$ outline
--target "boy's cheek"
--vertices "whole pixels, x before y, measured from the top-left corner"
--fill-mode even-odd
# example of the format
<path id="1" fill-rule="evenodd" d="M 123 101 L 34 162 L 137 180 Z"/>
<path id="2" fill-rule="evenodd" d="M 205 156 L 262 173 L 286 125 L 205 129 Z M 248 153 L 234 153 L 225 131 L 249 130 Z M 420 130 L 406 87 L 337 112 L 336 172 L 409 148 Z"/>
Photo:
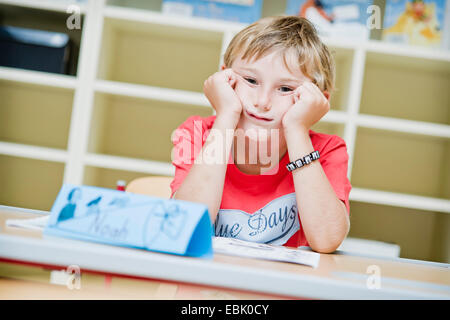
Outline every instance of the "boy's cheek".
<path id="1" fill-rule="evenodd" d="M 247 85 L 238 83 L 235 88 L 235 91 L 239 98 L 240 98 L 244 105 L 247 104 L 252 103 L 252 102 L 254 98 L 254 93 L 250 91 Z"/>
<path id="2" fill-rule="evenodd" d="M 284 114 L 294 103 L 294 102 L 291 96 L 282 96 L 284 97 L 280 97 L 277 99 L 273 99 L 272 104 L 272 106 L 274 109 L 275 107 L 278 112 L 276 113 Z"/>

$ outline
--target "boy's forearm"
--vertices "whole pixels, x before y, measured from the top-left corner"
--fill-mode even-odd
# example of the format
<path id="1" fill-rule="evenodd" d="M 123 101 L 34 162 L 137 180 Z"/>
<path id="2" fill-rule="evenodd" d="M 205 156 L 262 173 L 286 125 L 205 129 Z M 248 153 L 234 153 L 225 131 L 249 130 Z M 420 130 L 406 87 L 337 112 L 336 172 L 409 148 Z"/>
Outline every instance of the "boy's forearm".
<path id="1" fill-rule="evenodd" d="M 211 219 L 214 222 L 216 218 L 221 202 L 227 165 L 230 154 L 233 139 L 232 138 L 237 122 L 230 117 L 218 117 L 216 119 L 208 137 L 184 181 L 177 191 L 174 197 L 176 199 L 203 203 L 208 206 Z M 222 149 L 222 155 L 217 157 L 212 157 L 207 153 L 213 148 Z"/>
<path id="2" fill-rule="evenodd" d="M 342 201 L 337 197 L 319 161 L 314 161 L 309 164 L 292 172 L 297 201 L 299 209 L 299 213 L 305 235 L 312 249 L 320 252 L 327 253 L 335 251 L 345 238 L 349 230 L 350 224 L 346 208 Z M 312 143 L 309 136 L 308 130 L 299 128 L 292 130 L 285 130 L 285 135 L 290 158 L 290 161 L 294 161 L 314 151 Z"/>

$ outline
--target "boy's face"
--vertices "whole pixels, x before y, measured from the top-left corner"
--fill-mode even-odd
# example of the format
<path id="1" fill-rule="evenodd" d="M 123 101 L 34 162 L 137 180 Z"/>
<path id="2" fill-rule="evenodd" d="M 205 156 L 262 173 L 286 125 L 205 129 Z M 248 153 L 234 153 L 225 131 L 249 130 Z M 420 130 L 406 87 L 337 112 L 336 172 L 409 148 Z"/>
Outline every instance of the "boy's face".
<path id="1" fill-rule="evenodd" d="M 253 129 L 259 130 L 282 129 L 282 118 L 287 111 L 294 103 L 293 91 L 304 82 L 311 82 L 311 80 L 303 75 L 298 65 L 297 58 L 292 54 L 286 55 L 286 60 L 290 68 L 287 68 L 284 62 L 282 54 L 278 51 L 274 51 L 256 61 L 253 60 L 249 61 L 239 58 L 234 61 L 231 67 L 238 76 L 235 90 L 242 102 L 243 107 L 243 111 L 237 127 L 244 130 Z"/>

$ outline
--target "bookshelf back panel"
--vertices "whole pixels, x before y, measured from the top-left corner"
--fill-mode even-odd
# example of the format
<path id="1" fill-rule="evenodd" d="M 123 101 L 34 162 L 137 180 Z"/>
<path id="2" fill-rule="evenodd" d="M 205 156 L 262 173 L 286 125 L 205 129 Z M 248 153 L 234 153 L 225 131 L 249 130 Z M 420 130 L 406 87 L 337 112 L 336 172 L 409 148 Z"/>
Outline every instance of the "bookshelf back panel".
<path id="1" fill-rule="evenodd" d="M 311 129 L 312 130 L 316 132 L 340 136 L 342 139 L 344 136 L 344 124 L 340 124 L 324 122 L 319 121 L 319 122 L 312 126 Z"/>
<path id="2" fill-rule="evenodd" d="M 102 61 L 100 65 L 99 78 L 109 80 L 161 87 L 190 91 L 203 92 L 203 83 L 209 76 L 218 71 L 222 39 L 222 34 L 213 32 L 142 23 L 105 19 L 105 26 L 102 49 Z"/>
<path id="3" fill-rule="evenodd" d="M 65 89 L 54 88 L 8 81 L 0 81 L 0 95 L 1 99 L 0 110 L 0 141 L 19 143 L 61 149 L 66 149 L 68 139 L 73 98 L 73 91 Z"/>
<path id="4" fill-rule="evenodd" d="M 450 82 L 450 62 L 430 61 L 425 59 L 402 57 L 368 52 L 360 108 L 361 113 L 413 120 L 431 122 L 443 124 L 450 124 Z"/>
<path id="5" fill-rule="evenodd" d="M 50 210 L 62 185 L 64 172 L 64 164 L 60 163 L 29 159 L 4 155 L 0 155 L 0 175 L 2 182 L 0 186 L 0 204 L 4 205 L 43 210 Z"/>
<path id="6" fill-rule="evenodd" d="M 350 89 L 350 84 L 353 64 L 354 52 L 353 50 L 332 47 L 328 47 L 334 59 L 336 68 L 335 73 L 335 88 L 332 94 L 330 99 L 330 103 L 331 109 L 340 110 L 347 110 L 349 101 Z"/>
<path id="7" fill-rule="evenodd" d="M 450 162 L 448 156 L 450 144 L 446 139 L 380 130 L 363 128 L 358 128 L 355 149 L 354 165 L 352 171 L 352 185 L 357 187 L 426 196 L 450 199 L 450 194 L 446 192 L 444 187 L 447 182 L 443 173 L 449 170 Z"/>
<path id="8" fill-rule="evenodd" d="M 160 161 L 170 162 L 172 147 L 171 136 L 174 130 L 191 115 L 199 115 L 204 117 L 212 115 L 212 108 L 202 107 L 150 100 L 102 94 L 97 94 L 95 99 L 94 116 L 92 120 L 89 148 L 89 152 Z"/>
<path id="9" fill-rule="evenodd" d="M 419 210 L 351 201 L 350 204 L 350 214 L 351 228 L 348 236 L 351 237 L 367 239 L 390 243 L 394 243 L 400 246 L 400 257 L 404 258 L 426 260 L 448 263 L 450 262 L 449 245 L 443 240 L 448 239 L 447 232 L 450 222 L 450 215 L 444 213 L 428 212 Z"/>

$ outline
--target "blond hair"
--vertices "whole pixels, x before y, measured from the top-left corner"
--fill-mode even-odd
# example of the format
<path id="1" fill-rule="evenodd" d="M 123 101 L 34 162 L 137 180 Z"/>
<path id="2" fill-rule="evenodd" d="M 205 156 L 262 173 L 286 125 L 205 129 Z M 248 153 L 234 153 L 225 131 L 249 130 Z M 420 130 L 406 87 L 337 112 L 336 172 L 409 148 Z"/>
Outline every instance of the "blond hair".
<path id="1" fill-rule="evenodd" d="M 248 26 L 235 35 L 228 47 L 224 56 L 224 63 L 226 67 L 231 67 L 235 59 L 239 56 L 244 60 L 248 61 L 252 59 L 257 60 L 273 50 L 280 50 L 283 55 L 284 63 L 289 70 L 289 67 L 285 57 L 289 53 L 294 52 L 297 56 L 300 69 L 304 75 L 311 79 L 322 91 L 327 91 L 331 94 L 334 89 L 335 73 L 335 67 L 334 60 L 327 46 L 323 44 L 317 34 L 315 27 L 305 18 L 294 16 L 275 16 L 263 18 Z"/>

